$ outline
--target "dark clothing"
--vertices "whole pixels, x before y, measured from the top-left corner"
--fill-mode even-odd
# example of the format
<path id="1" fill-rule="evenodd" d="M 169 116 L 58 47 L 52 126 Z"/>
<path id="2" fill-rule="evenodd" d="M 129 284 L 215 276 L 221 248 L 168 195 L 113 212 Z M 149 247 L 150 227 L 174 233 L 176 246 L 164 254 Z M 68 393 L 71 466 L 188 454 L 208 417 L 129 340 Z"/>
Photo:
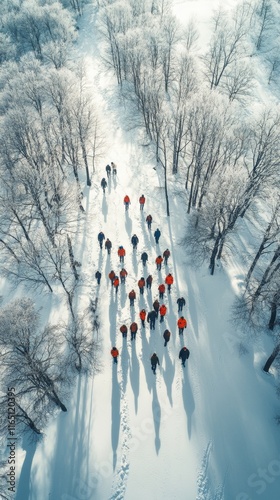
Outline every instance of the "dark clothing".
<path id="1" fill-rule="evenodd" d="M 155 322 L 157 315 L 156 317 L 156 313 L 153 309 L 153 311 L 150 311 L 147 316 L 147 322 L 150 323 L 150 327 L 151 331 L 153 329 L 154 331 L 155 327 Z"/>
<path id="2" fill-rule="evenodd" d="M 144 266 L 145 266 L 147 261 L 148 261 L 148 256 L 146 252 L 143 252 L 141 256 L 141 260 L 142 260 Z"/>
<path id="3" fill-rule="evenodd" d="M 103 241 L 105 238 L 105 236 L 103 232 L 100 232 L 98 235 L 98 240 L 100 245 L 100 249 L 101 247 L 102 249 Z"/>
<path id="4" fill-rule="evenodd" d="M 146 221 L 147 223 L 148 229 L 151 229 L 152 217 L 153 216 L 149 215 L 146 217 Z"/>
<path id="5" fill-rule="evenodd" d="M 130 301 L 130 306 L 134 306 L 134 301 L 136 297 L 136 296 L 135 292 L 133 292 L 131 291 L 128 296 Z"/>
<path id="6" fill-rule="evenodd" d="M 154 375 L 156 370 L 157 364 L 160 366 L 160 365 L 158 356 L 154 354 L 151 358 L 151 368 L 152 368 Z"/>
<path id="7" fill-rule="evenodd" d="M 97 283 L 99 286 L 101 278 L 101 274 L 98 270 L 95 274 L 95 278 L 97 279 Z"/>
<path id="8" fill-rule="evenodd" d="M 138 326 L 137 323 L 133 322 L 130 327 L 131 335 L 131 340 L 135 339 L 136 338 L 136 334 L 138 330 Z"/>
<path id="9" fill-rule="evenodd" d="M 182 361 L 182 365 L 185 366 L 185 362 L 189 357 L 190 351 L 186 348 L 182 348 L 179 353 L 179 359 L 183 360 Z"/>
<path id="10" fill-rule="evenodd" d="M 170 332 L 167 330 L 166 329 L 163 335 L 163 337 L 165 341 L 164 346 L 166 346 L 170 339 Z"/>
<path id="11" fill-rule="evenodd" d="M 154 232 L 154 235 L 155 239 L 157 245 L 159 240 L 159 239 L 161 235 L 161 233 L 159 229 L 158 229 Z"/>
<path id="12" fill-rule="evenodd" d="M 185 306 L 186 302 L 184 298 L 182 297 L 177 300 L 178 308 L 178 312 L 182 311 L 184 306 Z"/>
<path id="13" fill-rule="evenodd" d="M 106 167 L 107 177 L 109 178 L 111 174 L 111 166 L 108 164 Z"/>
<path id="14" fill-rule="evenodd" d="M 107 250 L 109 255 L 111 252 L 112 244 L 110 240 L 108 238 L 105 243 L 105 247 Z"/>
<path id="15" fill-rule="evenodd" d="M 101 182 L 101 186 L 103 189 L 104 194 L 105 192 L 105 188 L 107 187 L 107 183 L 104 177 Z"/>
<path id="16" fill-rule="evenodd" d="M 120 328 L 120 330 L 124 339 L 125 338 L 127 337 L 127 329 L 126 325 L 122 325 Z"/>
<path id="17" fill-rule="evenodd" d="M 153 304 L 154 309 L 156 314 L 156 319 L 158 316 L 158 314 L 160 305 L 158 301 L 159 300 L 155 300 Z"/>
<path id="18" fill-rule="evenodd" d="M 151 275 L 149 275 L 146 280 L 146 283 L 147 289 L 151 289 L 152 281 L 153 279 Z"/>
<path id="19" fill-rule="evenodd" d="M 163 253 L 164 260 L 164 264 L 167 265 L 168 259 L 170 256 L 170 252 L 167 248 Z"/>
<path id="20" fill-rule="evenodd" d="M 133 246 L 133 249 L 136 249 L 137 247 L 137 245 L 139 241 L 138 237 L 135 235 L 133 235 L 131 239 L 131 242 Z"/>

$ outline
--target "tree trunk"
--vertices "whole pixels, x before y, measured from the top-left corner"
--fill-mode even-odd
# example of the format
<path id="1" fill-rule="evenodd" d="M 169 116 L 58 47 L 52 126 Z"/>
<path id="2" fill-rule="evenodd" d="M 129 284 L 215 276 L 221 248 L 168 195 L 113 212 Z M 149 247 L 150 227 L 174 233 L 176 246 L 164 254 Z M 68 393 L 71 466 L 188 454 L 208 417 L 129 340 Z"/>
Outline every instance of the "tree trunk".
<path id="1" fill-rule="evenodd" d="M 209 266 L 210 270 L 210 274 L 212 275 L 214 274 L 215 266 L 215 260 L 217 255 L 220 242 L 221 238 L 221 235 L 219 234 L 216 239 L 212 253 L 210 259 L 210 264 Z"/>
<path id="2" fill-rule="evenodd" d="M 279 353 L 280 349 L 280 342 L 274 349 L 272 353 L 268 359 L 267 360 L 264 366 L 263 370 L 266 372 L 268 372 L 271 366 L 275 360 Z"/>

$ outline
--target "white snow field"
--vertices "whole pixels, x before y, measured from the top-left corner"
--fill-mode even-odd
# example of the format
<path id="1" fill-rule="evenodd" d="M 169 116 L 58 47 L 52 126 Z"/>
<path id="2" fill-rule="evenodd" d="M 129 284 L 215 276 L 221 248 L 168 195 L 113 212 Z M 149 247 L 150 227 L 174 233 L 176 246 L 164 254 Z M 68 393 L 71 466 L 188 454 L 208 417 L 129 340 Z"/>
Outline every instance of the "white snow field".
<path id="1" fill-rule="evenodd" d="M 242 241 L 237 240 L 235 256 L 229 255 L 226 264 L 209 277 L 207 266 L 197 270 L 188 262 L 184 249 L 179 243 L 186 221 L 183 199 L 178 194 L 180 177 L 170 184 L 170 219 L 166 215 L 162 172 L 141 142 L 137 129 L 130 129 L 125 106 L 119 96 L 114 74 L 104 68 L 99 52 L 101 41 L 95 31 L 95 10 L 88 4 L 80 24 L 77 52 L 84 57 L 89 87 L 92 88 L 102 114 L 103 127 L 106 132 L 106 150 L 99 160 L 91 188 L 84 187 L 84 203 L 87 218 L 86 231 L 76 251 L 85 277 L 92 280 L 92 286 L 81 290 L 78 300 L 78 310 L 87 307 L 90 298 L 98 297 L 102 342 L 102 371 L 93 378 L 82 377 L 78 380 L 66 413 L 61 413 L 46 427 L 44 440 L 37 445 L 27 442 L 21 455 L 22 468 L 19 474 L 16 500 L 278 500 L 280 496 L 280 447 L 279 430 L 274 420 L 278 405 L 273 377 L 262 372 L 263 364 L 273 345 L 265 338 L 253 343 L 242 336 L 247 352 L 242 356 L 239 349 L 240 339 L 230 318 L 230 310 L 247 269 L 242 265 Z M 145 308 L 149 311 L 157 295 L 157 288 L 169 271 L 173 274 L 175 282 L 170 295 L 165 295 L 164 302 L 168 307 L 165 323 L 156 322 L 156 331 L 140 327 L 139 310 Z M 174 1 L 174 10 L 183 23 L 193 16 L 199 21 L 202 37 L 212 11 L 220 3 L 213 0 Z M 121 286 L 116 296 L 107 276 L 111 269 L 119 272 L 121 268 L 117 254 L 119 244 L 126 248 L 125 267 L 128 272 L 127 283 Z M 176 324 L 178 317 L 176 300 L 183 295 L 187 303 L 183 312 L 189 323 L 183 337 L 179 337 Z M 117 165 L 117 177 L 110 181 L 104 196 L 100 187 L 100 180 L 105 174 L 105 165 L 113 160 Z M 118 327 L 124 322 L 128 327 L 133 320 L 138 322 L 139 330 L 134 341 L 123 339 Z M 111 257 L 99 249 L 97 235 L 101 230 L 111 239 L 113 246 Z M 151 292 L 147 291 L 140 298 L 137 285 L 138 278 L 152 274 L 154 278 Z M 167 266 L 156 272 L 155 258 L 168 247 L 172 253 Z M 183 344 L 190 349 L 190 357 L 183 369 L 177 355 Z M 155 350 L 161 362 L 155 377 L 151 371 L 150 357 Z M 119 364 L 113 366 L 110 351 L 114 344 L 120 351 Z M 134 308 L 130 308 L 127 294 L 134 287 L 137 294 Z M 139 238 L 138 250 L 133 252 L 130 239 L 134 232 Z M 171 332 L 171 340 L 165 348 L 162 334 L 167 327 Z M 147 198 L 143 213 L 139 209 L 138 199 L 143 192 Z M 123 199 L 126 193 L 131 197 L 129 212 L 124 212 Z M 148 264 L 144 269 L 139 257 L 144 250 L 148 252 Z M 158 226 L 161 231 L 159 246 L 155 245 L 153 233 Z M 149 212 L 153 217 L 152 231 L 148 230 L 145 219 Z M 98 289 L 94 275 L 98 268 L 102 273 L 101 283 Z M 237 2 L 227 0 L 222 4 L 228 8 Z"/>

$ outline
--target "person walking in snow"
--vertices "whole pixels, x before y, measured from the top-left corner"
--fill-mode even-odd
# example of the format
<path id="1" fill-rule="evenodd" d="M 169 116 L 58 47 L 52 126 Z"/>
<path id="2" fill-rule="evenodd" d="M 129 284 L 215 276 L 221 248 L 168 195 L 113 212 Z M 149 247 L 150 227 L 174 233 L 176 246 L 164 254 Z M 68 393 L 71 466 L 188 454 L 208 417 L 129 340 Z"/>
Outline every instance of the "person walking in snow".
<path id="1" fill-rule="evenodd" d="M 124 198 L 124 203 L 126 212 L 129 208 L 130 202 L 130 199 L 128 195 L 127 194 Z"/>
<path id="2" fill-rule="evenodd" d="M 139 240 L 136 234 L 134 234 L 131 239 L 131 242 L 133 246 L 133 250 L 136 249 L 137 249 L 137 247 Z"/>
<path id="3" fill-rule="evenodd" d="M 146 267 L 146 263 L 148 260 L 148 256 L 146 252 L 143 252 L 141 255 L 141 259 L 144 267 L 145 265 Z"/>
<path id="4" fill-rule="evenodd" d="M 159 229 L 157 228 L 155 232 L 154 231 L 154 235 L 156 243 L 157 244 L 158 244 L 160 236 L 161 236 L 161 233 Z"/>
<path id="5" fill-rule="evenodd" d="M 149 230 L 151 230 L 151 226 L 153 218 L 152 217 L 150 213 L 149 215 L 147 215 L 146 219 L 147 225 Z"/>
<path id="6" fill-rule="evenodd" d="M 120 274 L 120 279 L 122 284 L 125 283 L 126 279 L 128 273 L 127 273 L 126 269 L 122 268 L 119 274 Z"/>
<path id="7" fill-rule="evenodd" d="M 127 329 L 126 325 L 123 324 L 120 328 L 120 332 L 122 333 L 123 338 L 126 338 L 127 337 L 127 333 L 128 329 Z"/>
<path id="8" fill-rule="evenodd" d="M 171 293 L 171 285 L 172 285 L 174 281 L 173 277 L 171 273 L 170 273 L 166 276 L 165 281 L 166 285 L 167 283 L 169 293 Z"/>
<path id="9" fill-rule="evenodd" d="M 108 177 L 108 180 L 111 175 L 111 167 L 108 163 L 106 166 L 107 179 Z"/>
<path id="10" fill-rule="evenodd" d="M 139 314 L 139 316 L 141 320 L 142 327 L 146 328 L 145 327 L 146 312 L 145 309 L 142 309 Z"/>
<path id="11" fill-rule="evenodd" d="M 178 306 L 178 313 L 180 313 L 183 309 L 183 308 L 186 304 L 186 302 L 184 298 L 183 297 L 179 297 L 181 298 L 178 298 L 177 302 Z"/>
<path id="12" fill-rule="evenodd" d="M 163 261 L 163 259 L 161 255 L 159 255 L 155 260 L 157 268 L 157 270 L 161 271 L 159 270 L 161 270 L 161 266 Z"/>
<path id="13" fill-rule="evenodd" d="M 164 298 L 165 289 L 165 285 L 164 284 L 160 284 L 158 287 L 159 294 L 159 298 L 162 299 Z"/>
<path id="14" fill-rule="evenodd" d="M 101 275 L 100 271 L 97 270 L 95 274 L 95 278 L 97 279 L 97 284 L 100 285 Z"/>
<path id="15" fill-rule="evenodd" d="M 164 316 L 165 317 L 167 311 L 167 307 L 163 304 L 162 304 L 159 309 L 160 317 L 160 322 L 161 324 L 164 320 Z"/>
<path id="16" fill-rule="evenodd" d="M 153 303 L 153 307 L 155 311 L 156 315 L 156 318 L 158 318 L 158 314 L 160 306 L 159 301 L 156 299 Z"/>
<path id="17" fill-rule="evenodd" d="M 143 210 L 145 202 L 145 196 L 142 194 L 139 199 L 140 206 L 140 210 Z"/>
<path id="18" fill-rule="evenodd" d="M 100 247 L 102 250 L 103 242 L 104 238 L 105 240 L 105 236 L 103 232 L 101 232 L 103 231 L 99 232 L 98 236 L 97 236 Z"/>
<path id="19" fill-rule="evenodd" d="M 136 322 L 134 322 L 130 325 L 131 337 L 131 341 L 136 339 L 136 334 L 138 330 L 138 326 Z"/>
<path id="20" fill-rule="evenodd" d="M 154 374 L 156 374 L 156 369 L 157 365 L 161 366 L 160 365 L 159 359 L 156 353 L 152 353 L 154 354 L 151 357 L 151 368 Z"/>
<path id="21" fill-rule="evenodd" d="M 152 275 L 149 275 L 146 280 L 146 285 L 147 289 L 151 289 L 151 287 L 153 279 Z"/>
<path id="22" fill-rule="evenodd" d="M 139 292 L 140 290 L 140 295 L 143 295 L 144 291 L 145 284 L 145 280 L 144 277 L 140 277 L 142 278 L 138 281 Z"/>
<path id="23" fill-rule="evenodd" d="M 150 329 L 153 330 L 155 330 L 155 326 L 156 314 L 155 310 L 153 310 L 149 312 L 147 316 L 147 321 L 150 325 Z"/>
<path id="24" fill-rule="evenodd" d="M 124 248 L 122 247 L 124 246 L 120 246 L 118 250 L 118 255 L 120 259 L 120 262 L 123 263 L 124 263 L 124 257 L 126 254 L 126 252 Z"/>
<path id="25" fill-rule="evenodd" d="M 112 171 L 113 175 L 116 175 L 117 173 L 117 167 L 115 163 L 113 162 L 111 162 Z"/>
<path id="26" fill-rule="evenodd" d="M 118 349 L 114 346 L 111 351 L 111 354 L 115 364 L 116 362 L 117 364 L 117 359 L 119 355 L 119 353 Z"/>
<path id="27" fill-rule="evenodd" d="M 164 264 L 167 265 L 169 257 L 170 257 L 170 250 L 167 248 L 163 253 L 164 260 Z"/>
<path id="28" fill-rule="evenodd" d="M 105 193 L 105 189 L 107 186 L 107 182 L 105 178 L 102 178 L 101 182 L 101 186 L 103 190 L 103 193 Z"/>
<path id="29" fill-rule="evenodd" d="M 116 276 L 114 279 L 113 285 L 114 285 L 116 293 L 117 294 L 119 286 L 119 278 Z"/>
<path id="30" fill-rule="evenodd" d="M 165 340 L 164 347 L 166 347 L 168 342 L 169 342 L 170 338 L 170 334 L 171 335 L 169 330 L 167 329 L 166 329 L 163 334 L 164 342 Z"/>
<path id="31" fill-rule="evenodd" d="M 188 348 L 184 346 L 180 351 L 179 354 L 179 360 L 180 358 L 182 362 L 182 366 L 185 367 L 185 362 L 189 357 L 190 352 Z"/>
<path id="32" fill-rule="evenodd" d="M 113 286 L 114 280 L 116 275 L 114 271 L 112 269 L 109 274 L 108 275 L 108 276 L 111 281 L 112 286 Z"/>
<path id="33" fill-rule="evenodd" d="M 187 327 L 187 323 L 186 319 L 182 316 L 178 319 L 177 324 L 179 331 L 179 335 L 183 334 L 184 329 Z"/>
<path id="34" fill-rule="evenodd" d="M 133 307 L 134 305 L 134 301 L 136 298 L 136 294 L 134 290 L 131 290 L 128 295 L 130 302 L 130 306 Z"/>
<path id="35" fill-rule="evenodd" d="M 105 249 L 107 250 L 108 254 L 109 256 L 111 252 L 112 245 L 111 241 L 107 238 L 105 242 Z"/>

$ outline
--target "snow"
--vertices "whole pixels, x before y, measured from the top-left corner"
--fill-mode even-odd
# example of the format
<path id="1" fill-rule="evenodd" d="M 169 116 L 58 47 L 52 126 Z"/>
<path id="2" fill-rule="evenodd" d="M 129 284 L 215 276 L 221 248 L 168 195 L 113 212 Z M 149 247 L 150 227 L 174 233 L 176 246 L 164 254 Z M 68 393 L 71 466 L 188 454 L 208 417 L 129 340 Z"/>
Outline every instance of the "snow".
<path id="1" fill-rule="evenodd" d="M 218 268 L 215 276 L 209 276 L 207 268 L 196 269 L 189 263 L 179 242 L 184 221 L 182 200 L 175 192 L 170 197 L 170 221 L 166 216 L 161 172 L 153 169 L 155 165 L 146 149 L 139 144 L 137 131 L 126 126 L 125 110 L 119 97 L 114 76 L 103 68 L 99 57 L 100 43 L 95 28 L 95 15 L 90 4 L 80 24 L 80 37 L 77 49 L 84 59 L 89 84 L 98 100 L 106 136 L 106 151 L 98 163 L 91 188 L 83 187 L 88 231 L 83 235 L 78 260 L 82 260 L 84 273 L 93 286 L 81 290 L 77 306 L 82 310 L 88 305 L 89 297 L 98 296 L 103 344 L 101 373 L 92 378 L 81 377 L 77 382 L 66 414 L 61 413 L 49 423 L 43 440 L 35 446 L 25 442 L 26 454 L 18 484 L 17 499 L 44 500 L 195 500 L 252 500 L 258 498 L 277 500 L 279 496 L 280 465 L 279 438 L 274 420 L 277 408 L 273 379 L 260 370 L 267 354 L 261 339 L 254 345 L 245 339 L 228 318 L 246 268 L 241 260 L 242 244 L 240 240 L 235 260 L 229 259 L 226 266 Z M 157 287 L 164 279 L 167 272 L 173 272 L 175 282 L 170 295 L 164 299 L 169 312 L 163 325 L 156 322 L 156 331 L 140 328 L 139 310 L 144 307 L 149 311 L 157 294 Z M 200 20 L 200 26 L 206 26 L 212 11 L 221 4 L 217 0 L 174 1 L 174 11 L 184 23 L 192 17 Z M 111 269 L 121 270 L 116 251 L 120 244 L 126 249 L 125 266 L 128 272 L 127 284 L 120 286 L 117 297 L 107 277 Z M 178 317 L 176 301 L 179 296 L 185 296 L 187 305 L 183 312 L 189 322 L 183 338 L 179 337 L 176 322 Z M 104 196 L 100 187 L 100 180 L 105 174 L 105 165 L 113 160 L 117 165 L 117 178 L 111 180 Z M 122 323 L 129 325 L 134 320 L 138 322 L 139 329 L 134 342 L 122 339 L 119 328 Z M 144 296 L 139 296 L 137 280 L 151 273 L 154 278 L 152 293 L 145 291 Z M 101 229 L 113 242 L 112 256 L 99 249 L 97 235 Z M 171 251 L 168 267 L 156 272 L 155 258 L 168 247 Z M 184 370 L 177 356 L 182 345 L 190 348 L 190 357 Z M 155 350 L 161 360 L 155 377 L 151 371 L 149 358 Z M 113 366 L 110 353 L 113 344 L 121 351 L 118 366 Z M 127 294 L 134 286 L 137 296 L 134 309 L 130 309 Z M 135 232 L 140 240 L 137 251 L 133 253 L 130 239 Z M 168 346 L 164 347 L 162 335 L 166 327 L 172 332 Z M 127 193 L 131 200 L 130 212 L 124 213 L 123 198 Z M 143 192 L 146 197 L 145 211 L 140 213 L 138 198 Z M 147 267 L 143 270 L 140 255 L 146 249 L 149 259 Z M 162 234 L 158 247 L 154 243 L 153 233 L 158 226 Z M 96 268 L 102 271 L 101 285 L 98 290 L 94 276 Z M 152 232 L 148 230 L 145 221 L 147 213 L 153 214 Z M 240 338 L 247 349 L 242 356 L 238 349 Z M 228 0 L 222 3 L 224 7 L 232 7 L 236 2 Z"/>

